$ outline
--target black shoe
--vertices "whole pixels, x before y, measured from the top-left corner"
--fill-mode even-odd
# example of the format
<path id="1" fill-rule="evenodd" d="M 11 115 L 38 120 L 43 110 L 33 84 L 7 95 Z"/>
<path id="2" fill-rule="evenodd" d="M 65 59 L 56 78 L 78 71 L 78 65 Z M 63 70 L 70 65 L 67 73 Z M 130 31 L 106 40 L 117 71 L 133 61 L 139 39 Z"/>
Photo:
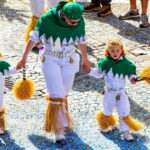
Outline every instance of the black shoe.
<path id="1" fill-rule="evenodd" d="M 96 15 L 99 17 L 104 17 L 109 15 L 112 14 L 111 5 L 106 5 L 108 6 L 102 6 L 102 7 L 101 11 Z"/>
<path id="2" fill-rule="evenodd" d="M 63 140 L 56 140 L 56 144 L 61 145 L 67 145 L 67 140 L 65 139 L 61 139 Z"/>

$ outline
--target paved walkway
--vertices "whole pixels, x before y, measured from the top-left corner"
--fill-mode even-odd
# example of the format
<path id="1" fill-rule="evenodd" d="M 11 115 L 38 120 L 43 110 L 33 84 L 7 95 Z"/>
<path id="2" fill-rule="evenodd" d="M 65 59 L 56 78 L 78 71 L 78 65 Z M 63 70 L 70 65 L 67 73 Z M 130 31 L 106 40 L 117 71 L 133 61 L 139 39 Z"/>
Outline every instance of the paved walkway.
<path id="1" fill-rule="evenodd" d="M 99 130 L 94 117 L 95 115 L 95 111 L 102 109 L 102 96 L 100 92 L 102 91 L 104 85 L 103 80 L 98 80 L 88 76 L 81 71 L 77 73 L 74 84 L 74 87 L 70 94 L 70 99 L 69 104 L 72 115 L 76 124 L 74 130 L 66 135 L 69 138 L 68 145 L 60 147 L 54 143 L 53 134 L 49 135 L 43 131 L 44 117 L 45 111 L 47 104 L 43 97 L 46 91 L 43 76 L 40 70 L 39 64 L 35 62 L 37 55 L 33 53 L 31 53 L 27 63 L 28 69 L 28 76 L 34 80 L 36 84 L 36 93 L 30 101 L 23 102 L 17 101 L 9 90 L 5 97 L 5 105 L 7 109 L 7 130 L 6 135 L 0 137 L 0 150 L 20 150 L 24 149 L 29 150 L 53 150 L 57 149 L 70 150 L 127 150 L 146 150 L 150 149 L 150 140 L 149 142 L 150 134 L 150 86 L 144 82 L 139 82 L 134 86 L 127 82 L 126 90 L 130 99 L 131 105 L 131 115 L 142 121 L 146 124 L 146 129 L 143 130 L 134 135 L 135 137 L 135 141 L 130 143 L 120 140 L 120 134 L 117 128 L 113 133 L 107 134 L 102 134 Z M 96 13 L 86 13 L 84 14 L 86 25 L 86 30 L 88 41 L 87 40 L 88 47 L 89 59 L 92 66 L 96 66 L 97 60 L 103 57 L 103 53 L 106 41 L 114 37 L 123 39 L 129 57 L 137 66 L 137 74 L 143 69 L 145 65 L 150 63 L 150 28 L 146 29 L 139 29 L 138 26 L 139 25 L 138 21 L 122 21 L 118 20 L 119 14 L 125 13 L 128 8 L 128 4 L 113 3 L 112 7 L 115 14 L 105 18 L 97 18 Z M 21 54 L 25 47 L 25 44 L 23 40 L 23 36 L 27 22 L 28 22 L 30 14 L 30 8 L 26 0 L 0 0 L 0 52 L 4 53 L 7 60 L 14 64 L 20 59 Z M 13 81 L 21 77 L 21 72 L 17 75 L 12 77 Z"/>

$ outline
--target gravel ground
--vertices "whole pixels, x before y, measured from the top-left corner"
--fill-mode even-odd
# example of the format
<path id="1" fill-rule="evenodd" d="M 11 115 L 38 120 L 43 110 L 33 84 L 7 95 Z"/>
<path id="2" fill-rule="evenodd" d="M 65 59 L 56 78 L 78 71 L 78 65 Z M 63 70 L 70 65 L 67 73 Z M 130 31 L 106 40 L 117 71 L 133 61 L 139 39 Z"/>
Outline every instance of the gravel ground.
<path id="1" fill-rule="evenodd" d="M 36 85 L 36 92 L 32 99 L 24 102 L 16 100 L 9 88 L 5 97 L 5 106 L 7 110 L 6 119 L 7 127 L 7 131 L 5 135 L 0 137 L 0 150 L 53 150 L 57 149 L 68 150 L 108 150 L 106 149 L 115 150 L 146 150 L 150 149 L 150 111 L 150 86 L 144 82 L 139 82 L 135 87 L 128 82 L 127 83 L 126 90 L 131 102 L 131 115 L 137 119 L 144 122 L 147 125 L 145 129 L 135 134 L 135 141 L 130 143 L 120 140 L 120 134 L 118 129 L 116 127 L 115 131 L 109 134 L 102 134 L 99 130 L 94 117 L 95 115 L 95 111 L 102 109 L 102 103 L 101 101 L 102 97 L 101 92 L 104 88 L 104 84 L 103 80 L 98 80 L 88 76 L 81 71 L 76 74 L 73 90 L 71 92 L 69 98 L 70 99 L 69 103 L 70 111 L 74 119 L 75 127 L 72 132 L 68 132 L 66 136 L 68 139 L 68 145 L 61 147 L 55 144 L 53 134 L 48 134 L 43 131 L 44 116 L 47 103 L 44 99 L 44 95 L 46 91 L 43 77 L 39 65 L 36 61 L 37 55 L 31 52 L 27 65 L 28 66 L 27 75 L 35 81 Z M 150 28 L 144 29 L 138 29 L 139 22 L 136 20 L 122 21 L 118 20 L 118 15 L 125 13 L 129 6 L 125 3 L 113 3 L 112 7 L 114 14 L 105 18 L 97 18 L 96 13 L 94 12 L 84 14 L 86 25 L 87 40 L 89 57 L 92 66 L 96 66 L 97 60 L 103 57 L 103 51 L 106 45 L 105 44 L 107 40 L 113 37 L 120 38 L 124 41 L 125 46 L 128 53 L 127 57 L 137 64 L 137 73 L 140 73 L 146 64 L 150 64 Z M 0 51 L 5 55 L 5 59 L 15 65 L 20 58 L 21 54 L 25 47 L 25 43 L 23 37 L 28 20 L 29 22 L 30 8 L 27 0 L 0 0 Z M 22 73 L 19 73 L 11 78 L 12 82 L 21 77 Z"/>

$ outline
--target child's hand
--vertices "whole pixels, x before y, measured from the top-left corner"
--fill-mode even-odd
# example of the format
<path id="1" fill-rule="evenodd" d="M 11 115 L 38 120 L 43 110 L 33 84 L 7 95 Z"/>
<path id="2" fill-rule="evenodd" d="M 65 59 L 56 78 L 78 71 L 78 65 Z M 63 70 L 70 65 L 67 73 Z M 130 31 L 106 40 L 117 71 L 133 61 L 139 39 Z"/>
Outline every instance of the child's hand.
<path id="1" fill-rule="evenodd" d="M 133 84 L 136 84 L 137 80 L 134 76 L 131 80 L 132 85 Z"/>

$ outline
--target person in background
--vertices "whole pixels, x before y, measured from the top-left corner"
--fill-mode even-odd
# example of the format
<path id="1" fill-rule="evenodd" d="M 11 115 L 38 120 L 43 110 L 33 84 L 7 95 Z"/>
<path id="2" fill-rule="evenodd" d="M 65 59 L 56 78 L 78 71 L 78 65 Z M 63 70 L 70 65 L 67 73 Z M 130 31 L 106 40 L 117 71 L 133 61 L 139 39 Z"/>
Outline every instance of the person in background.
<path id="1" fill-rule="evenodd" d="M 112 14 L 111 4 L 111 0 L 91 0 L 91 2 L 88 6 L 84 7 L 85 11 L 85 12 L 94 11 L 100 11 L 97 13 L 98 17 L 104 17 L 109 15 Z"/>
<path id="2" fill-rule="evenodd" d="M 142 11 L 140 16 L 139 11 L 137 8 L 136 0 L 130 0 L 130 7 L 129 11 L 125 14 L 124 15 L 120 15 L 119 18 L 120 20 L 124 20 L 138 18 L 140 17 L 140 23 L 139 27 L 143 28 L 147 28 L 149 25 L 148 17 L 147 14 L 148 4 L 148 0 L 141 0 L 141 3 Z"/>

